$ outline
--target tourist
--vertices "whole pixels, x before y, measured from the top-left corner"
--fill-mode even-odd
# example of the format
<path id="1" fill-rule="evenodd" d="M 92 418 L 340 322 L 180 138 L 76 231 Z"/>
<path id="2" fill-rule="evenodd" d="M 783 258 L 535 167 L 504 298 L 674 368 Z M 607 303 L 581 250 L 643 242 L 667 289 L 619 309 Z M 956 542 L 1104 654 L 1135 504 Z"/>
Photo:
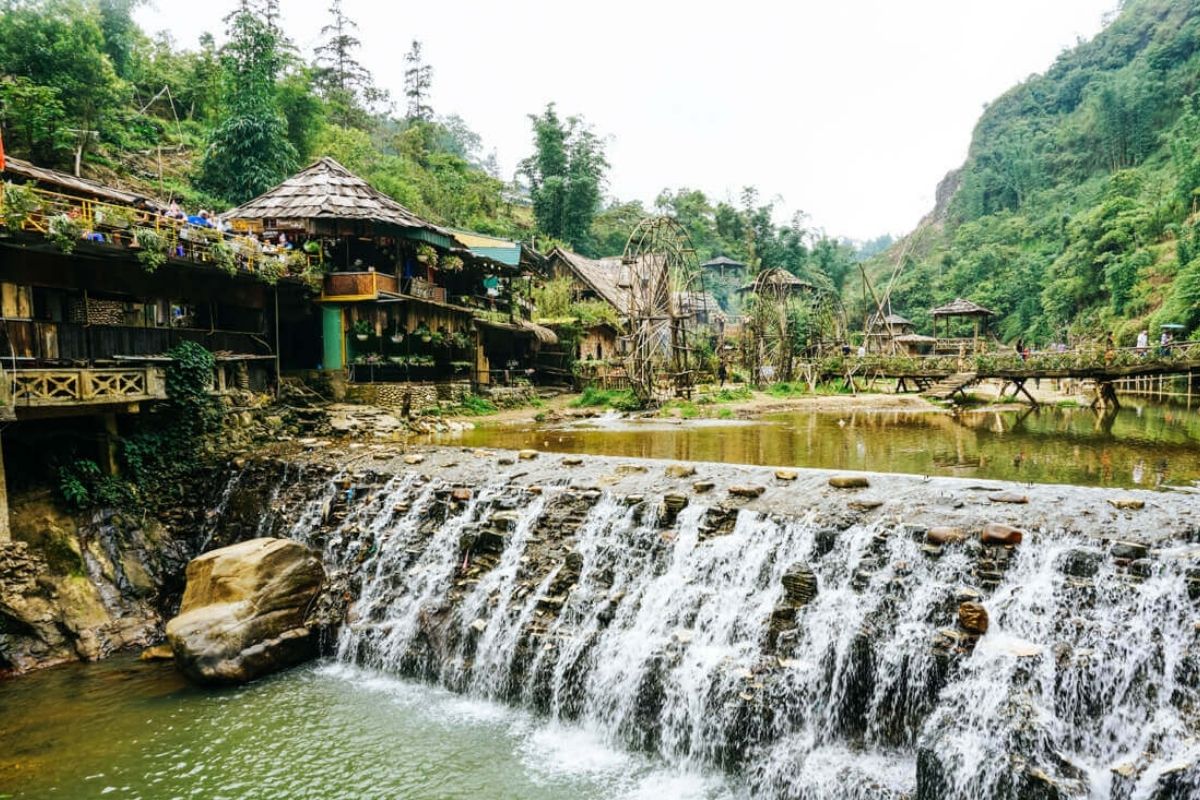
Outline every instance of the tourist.
<path id="1" fill-rule="evenodd" d="M 1135 349 L 1136 353 L 1140 356 L 1144 356 L 1148 349 L 1148 331 L 1144 329 L 1139 332 L 1137 337 Z"/>
<path id="2" fill-rule="evenodd" d="M 867 352 L 864 344 L 860 344 L 857 351 L 858 358 L 865 358 Z"/>
<path id="3" fill-rule="evenodd" d="M 1111 331 L 1106 334 L 1104 356 L 1105 364 L 1110 365 L 1115 358 L 1115 344 L 1112 332 Z"/>
<path id="4" fill-rule="evenodd" d="M 1169 354 L 1171 339 L 1171 335 L 1165 327 L 1161 332 L 1160 337 L 1160 344 L 1159 353 L 1161 356 L 1165 356 Z"/>
<path id="5" fill-rule="evenodd" d="M 718 370 L 719 386 L 723 387 L 727 379 L 728 374 L 726 365 L 723 360 L 719 363 Z"/>

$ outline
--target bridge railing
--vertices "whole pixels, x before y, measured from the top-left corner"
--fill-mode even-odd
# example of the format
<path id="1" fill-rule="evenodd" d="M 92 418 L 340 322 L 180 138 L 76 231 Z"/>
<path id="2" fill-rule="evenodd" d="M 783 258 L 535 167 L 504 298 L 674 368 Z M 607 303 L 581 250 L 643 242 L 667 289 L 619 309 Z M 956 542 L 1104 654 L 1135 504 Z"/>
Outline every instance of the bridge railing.
<path id="1" fill-rule="evenodd" d="M 938 376 L 961 372 L 974 372 L 984 375 L 1077 373 L 1139 367 L 1162 369 L 1177 367 L 1183 370 L 1200 364 L 1200 341 L 1172 342 L 1164 347 L 1156 344 L 1143 348 L 1129 347 L 1107 349 L 1101 345 L 1078 347 L 1061 351 L 1034 351 L 1023 357 L 1014 351 L 963 356 L 945 355 L 889 355 L 879 354 L 831 356 L 808 362 L 809 367 L 824 375 L 871 374 L 894 376 Z"/>

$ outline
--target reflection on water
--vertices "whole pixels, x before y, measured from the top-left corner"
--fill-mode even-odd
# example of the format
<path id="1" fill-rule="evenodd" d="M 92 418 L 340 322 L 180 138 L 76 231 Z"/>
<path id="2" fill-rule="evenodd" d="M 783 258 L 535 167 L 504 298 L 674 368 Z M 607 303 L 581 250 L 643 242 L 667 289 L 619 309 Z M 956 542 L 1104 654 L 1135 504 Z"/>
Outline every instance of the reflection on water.
<path id="1" fill-rule="evenodd" d="M 1189 485 L 1200 481 L 1200 414 L 1179 407 L 1146 404 L 1125 406 L 1115 414 L 1101 415 L 1087 408 L 1053 408 L 964 412 L 957 417 L 947 413 L 895 411 L 798 412 L 770 415 L 751 423 L 708 422 L 698 425 L 663 420 L 577 423 L 557 428 L 531 426 L 481 427 L 453 439 L 471 447 L 534 448 L 555 451 L 670 459 L 897 472 L 1051 483 L 1155 488 L 1164 485 Z"/>
<path id="2" fill-rule="evenodd" d="M 94 664 L 78 664 L 34 673 L 0 685 L 0 798 L 111 798 L 157 800 L 175 797 L 340 800 L 367 798 L 547 800 L 674 797 L 698 800 L 731 800 L 734 796 L 723 778 L 670 768 L 646 758 L 607 747 L 597 735 L 583 729 L 540 722 L 526 713 L 425 685 L 342 665 L 320 664 L 300 668 L 236 689 L 219 691 L 190 688 L 170 665 L 144 664 L 125 657 Z"/>

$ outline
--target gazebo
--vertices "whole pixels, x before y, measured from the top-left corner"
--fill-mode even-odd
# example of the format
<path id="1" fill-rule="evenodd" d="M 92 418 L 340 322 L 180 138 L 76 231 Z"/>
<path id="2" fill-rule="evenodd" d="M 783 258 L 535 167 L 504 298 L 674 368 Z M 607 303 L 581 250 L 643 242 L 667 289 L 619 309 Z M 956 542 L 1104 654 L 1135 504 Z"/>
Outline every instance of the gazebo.
<path id="1" fill-rule="evenodd" d="M 981 334 L 986 333 L 988 319 L 996 313 L 968 299 L 956 298 L 953 302 L 933 309 L 929 312 L 933 320 L 935 336 L 938 340 L 937 349 L 942 351 L 955 350 L 969 342 L 972 353 L 977 350 Z M 973 336 L 969 339 L 951 336 L 950 320 L 954 318 L 967 318 L 973 320 Z M 942 330 L 939 336 L 939 321 L 942 321 Z"/>

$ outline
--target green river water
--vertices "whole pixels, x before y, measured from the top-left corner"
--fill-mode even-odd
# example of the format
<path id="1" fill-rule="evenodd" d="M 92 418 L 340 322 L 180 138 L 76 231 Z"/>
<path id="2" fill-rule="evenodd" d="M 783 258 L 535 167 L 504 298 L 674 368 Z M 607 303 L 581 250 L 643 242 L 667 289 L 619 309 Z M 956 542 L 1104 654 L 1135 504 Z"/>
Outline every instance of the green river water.
<path id="1" fill-rule="evenodd" d="M 282 800 L 357 800 L 361 798 L 404 798 L 408 800 L 586 800 L 590 798 L 733 798 L 719 777 L 676 771 L 636 755 L 614 749 L 584 729 L 546 724 L 522 712 L 429 686 L 331 663 L 306 666 L 235 690 L 215 691 L 190 688 L 170 665 L 141 663 L 126 656 L 95 664 L 66 666 L 37 672 L 0 686 L 0 798 L 113 798 L 148 800 L 175 798 Z"/>

